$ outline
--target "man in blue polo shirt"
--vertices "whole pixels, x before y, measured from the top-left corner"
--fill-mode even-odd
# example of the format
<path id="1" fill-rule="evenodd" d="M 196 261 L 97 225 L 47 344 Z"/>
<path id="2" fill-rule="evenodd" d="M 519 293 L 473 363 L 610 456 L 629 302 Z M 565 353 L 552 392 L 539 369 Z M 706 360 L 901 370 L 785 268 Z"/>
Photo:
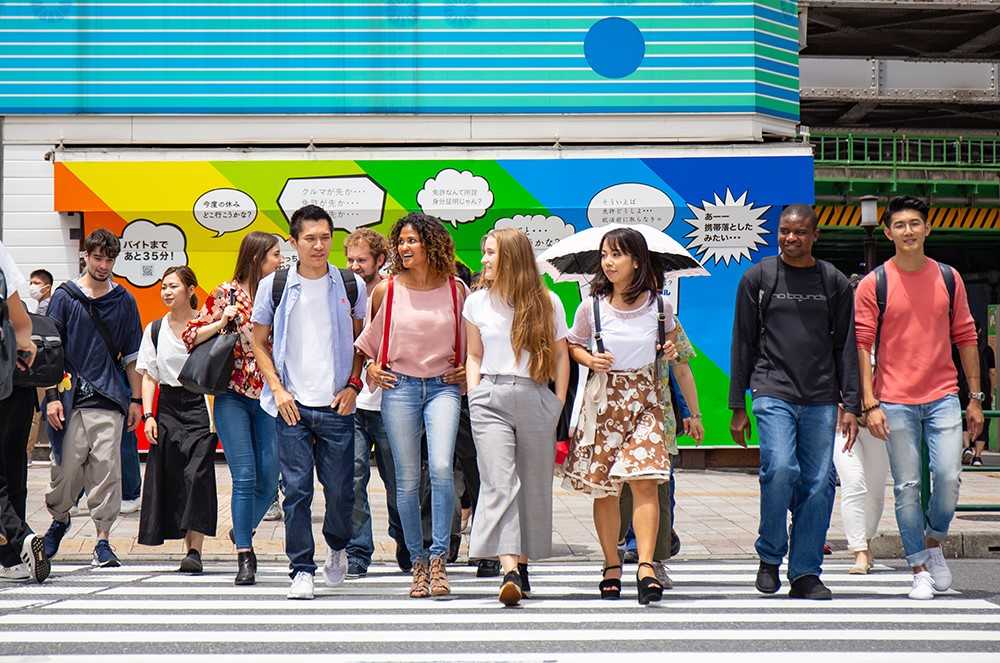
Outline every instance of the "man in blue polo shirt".
<path id="1" fill-rule="evenodd" d="M 360 376 L 363 361 L 354 349 L 354 339 L 360 332 L 367 305 L 366 287 L 360 277 L 346 273 L 355 283 L 346 285 L 343 273 L 327 263 L 334 229 L 330 215 L 318 206 L 308 205 L 294 212 L 290 225 L 291 242 L 298 252 L 297 267 L 281 270 L 263 279 L 258 287 L 252 318 L 254 325 L 254 354 L 266 382 L 260 400 L 262 408 L 276 419 L 277 445 L 280 471 L 284 482 L 286 553 L 290 560 L 292 582 L 288 599 L 313 599 L 315 568 L 311 510 L 315 472 L 323 488 L 326 506 L 322 532 L 330 550 L 323 570 L 327 585 L 343 583 L 348 567 L 346 548 L 352 536 L 355 400 L 362 387 Z M 276 278 L 284 280 L 279 301 L 275 307 Z"/>

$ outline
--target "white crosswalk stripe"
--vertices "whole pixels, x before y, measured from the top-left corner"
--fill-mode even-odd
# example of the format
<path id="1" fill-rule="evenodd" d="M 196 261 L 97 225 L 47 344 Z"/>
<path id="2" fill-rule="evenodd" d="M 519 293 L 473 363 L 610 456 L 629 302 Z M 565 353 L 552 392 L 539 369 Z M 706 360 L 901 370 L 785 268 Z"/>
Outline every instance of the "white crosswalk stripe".
<path id="1" fill-rule="evenodd" d="M 810 663 L 886 661 L 940 662 L 941 651 L 961 656 L 964 663 L 993 662 L 1000 647 L 1000 605 L 953 591 L 926 602 L 908 600 L 911 575 L 881 565 L 871 576 L 848 576 L 846 564 L 828 563 L 822 578 L 836 598 L 825 602 L 788 600 L 786 580 L 777 596 L 760 596 L 753 588 L 755 565 L 744 562 L 677 562 L 668 568 L 676 588 L 665 593 L 663 602 L 645 608 L 636 604 L 634 579 L 625 576 L 621 601 L 598 600 L 599 566 L 558 563 L 531 565 L 532 596 L 515 609 L 505 609 L 496 599 L 497 578 L 476 578 L 474 567 L 450 567 L 453 596 L 441 601 L 407 599 L 409 577 L 387 567 L 372 567 L 368 576 L 329 589 L 317 576 L 315 601 L 287 601 L 288 569 L 277 563 L 262 564 L 255 587 L 234 587 L 232 564 L 207 563 L 203 576 L 177 575 L 174 564 L 137 564 L 118 569 L 93 569 L 80 565 L 55 565 L 51 579 L 42 585 L 8 583 L 0 586 L 0 655 L 31 661 L 66 662 L 143 660 L 194 663 L 279 659 L 338 661 L 602 661 L 625 654 L 632 661 L 663 661 L 665 653 L 683 653 L 684 660 L 727 663 L 782 663 L 808 655 Z"/>

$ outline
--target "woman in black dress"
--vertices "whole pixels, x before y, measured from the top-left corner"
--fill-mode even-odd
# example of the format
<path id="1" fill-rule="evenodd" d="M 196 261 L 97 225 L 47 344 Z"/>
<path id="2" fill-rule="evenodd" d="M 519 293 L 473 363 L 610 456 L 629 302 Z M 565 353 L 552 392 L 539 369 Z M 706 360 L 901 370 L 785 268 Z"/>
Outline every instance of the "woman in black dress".
<path id="1" fill-rule="evenodd" d="M 145 327 L 136 367 L 143 377 L 142 390 L 144 429 L 150 444 L 146 467 L 138 541 L 143 545 L 157 546 L 169 539 L 184 539 L 187 553 L 179 568 L 179 572 L 198 573 L 202 571 L 201 548 L 205 536 L 215 536 L 217 521 L 217 499 L 214 466 L 214 455 L 218 438 L 211 432 L 205 398 L 181 388 L 178 376 L 189 354 L 180 336 L 197 313 L 196 278 L 190 267 L 169 267 L 161 282 L 161 297 L 168 310 L 167 315 Z M 154 403 L 157 385 L 160 391 L 155 411 Z"/>

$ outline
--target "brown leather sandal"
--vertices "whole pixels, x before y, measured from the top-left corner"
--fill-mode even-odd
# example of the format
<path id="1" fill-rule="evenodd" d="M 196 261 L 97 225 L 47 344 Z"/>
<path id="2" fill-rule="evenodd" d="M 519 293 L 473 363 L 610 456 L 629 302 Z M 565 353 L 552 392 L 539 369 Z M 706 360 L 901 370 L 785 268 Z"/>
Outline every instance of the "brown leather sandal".
<path id="1" fill-rule="evenodd" d="M 431 559 L 430 566 L 430 594 L 435 597 L 440 597 L 450 595 L 450 587 L 444 557 L 436 557 Z"/>
<path id="2" fill-rule="evenodd" d="M 412 566 L 412 578 L 409 596 L 412 598 L 427 598 L 430 594 L 430 588 L 429 584 L 430 580 L 427 562 L 423 560 L 414 560 Z"/>

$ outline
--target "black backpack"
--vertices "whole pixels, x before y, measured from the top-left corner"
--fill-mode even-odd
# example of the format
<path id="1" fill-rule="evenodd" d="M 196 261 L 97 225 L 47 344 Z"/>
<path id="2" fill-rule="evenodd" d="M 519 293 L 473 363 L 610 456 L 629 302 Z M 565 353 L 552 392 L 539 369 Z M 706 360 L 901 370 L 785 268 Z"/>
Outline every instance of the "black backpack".
<path id="1" fill-rule="evenodd" d="M 877 362 L 877 356 L 880 343 L 881 329 L 887 305 L 888 291 L 887 273 L 884 264 L 875 268 L 875 292 L 878 311 L 875 339 L 872 350 Z M 954 272 L 951 267 L 938 261 L 938 266 L 949 297 L 949 322 L 953 321 L 954 315 L 954 303 L 956 287 Z"/>
<path id="2" fill-rule="evenodd" d="M 285 267 L 276 271 L 274 279 L 272 283 L 272 301 L 273 309 L 276 311 L 282 299 L 289 272 L 289 268 Z M 351 309 L 353 310 L 358 300 L 358 292 L 357 283 L 355 279 L 355 275 L 350 269 L 339 269 L 344 284 Z"/>

